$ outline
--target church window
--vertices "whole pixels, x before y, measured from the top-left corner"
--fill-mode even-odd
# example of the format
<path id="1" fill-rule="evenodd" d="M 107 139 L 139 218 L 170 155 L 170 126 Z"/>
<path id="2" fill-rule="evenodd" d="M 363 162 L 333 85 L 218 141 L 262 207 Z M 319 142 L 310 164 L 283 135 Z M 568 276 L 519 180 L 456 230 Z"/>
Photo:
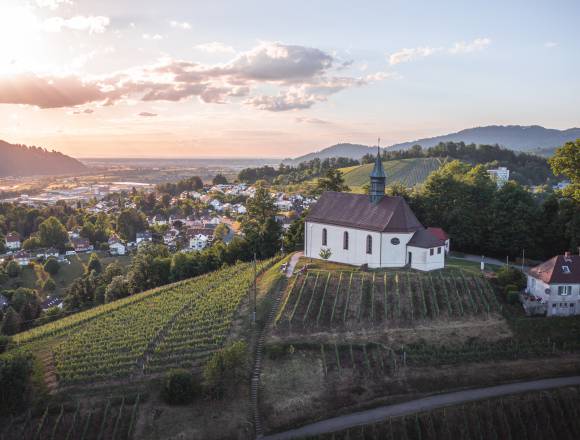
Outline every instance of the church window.
<path id="1" fill-rule="evenodd" d="M 322 233 L 322 244 L 323 246 L 327 246 L 327 229 L 325 228 L 323 228 Z"/>
<path id="2" fill-rule="evenodd" d="M 349 248 L 349 234 L 346 230 L 343 235 L 343 249 L 348 250 Z"/>
<path id="3" fill-rule="evenodd" d="M 366 253 L 368 254 L 372 254 L 372 237 L 369 235 L 368 234 L 366 241 Z"/>
<path id="4" fill-rule="evenodd" d="M 400 244 L 400 242 L 399 238 L 395 237 L 391 239 L 391 243 L 392 245 L 396 245 Z"/>
<path id="5" fill-rule="evenodd" d="M 434 254 L 434 248 L 431 248 L 430 251 L 430 255 L 433 256 Z"/>
<path id="6" fill-rule="evenodd" d="M 440 254 L 441 254 L 441 247 L 438 247 L 437 249 L 437 253 Z"/>

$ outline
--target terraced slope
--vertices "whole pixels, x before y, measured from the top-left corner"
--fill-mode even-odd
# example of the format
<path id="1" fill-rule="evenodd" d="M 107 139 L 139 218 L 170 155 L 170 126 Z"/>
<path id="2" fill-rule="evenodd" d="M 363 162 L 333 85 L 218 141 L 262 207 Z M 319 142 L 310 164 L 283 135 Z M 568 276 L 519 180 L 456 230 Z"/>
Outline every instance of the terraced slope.
<path id="1" fill-rule="evenodd" d="M 423 182 L 428 176 L 432 172 L 436 170 L 443 164 L 443 160 L 438 158 L 415 158 L 413 159 L 407 159 L 395 160 L 383 162 L 387 178 L 386 183 L 388 185 L 399 182 L 408 187 L 412 187 Z M 344 168 L 340 170 L 344 173 L 345 182 L 353 191 L 358 192 L 362 191 L 363 185 L 367 184 L 369 180 L 369 175 L 372 170 L 373 164 L 360 165 L 360 166 Z"/>
<path id="2" fill-rule="evenodd" d="M 192 368 L 222 346 L 229 332 L 236 311 L 252 284 L 254 270 L 250 263 L 242 263 L 196 278 L 140 294 L 93 309 L 19 335 L 16 339 L 24 349 L 29 348 L 33 353 L 45 355 L 49 352 L 54 362 L 54 370 L 60 386 L 123 378 L 152 373 L 174 367 Z M 258 270 L 263 270 L 273 264 L 273 259 L 260 264 Z"/>

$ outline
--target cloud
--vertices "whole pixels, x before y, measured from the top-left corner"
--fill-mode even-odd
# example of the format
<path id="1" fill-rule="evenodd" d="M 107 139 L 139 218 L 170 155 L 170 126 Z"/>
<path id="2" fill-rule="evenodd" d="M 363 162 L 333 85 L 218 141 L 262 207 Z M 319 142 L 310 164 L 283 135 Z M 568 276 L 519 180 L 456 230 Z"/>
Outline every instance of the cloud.
<path id="1" fill-rule="evenodd" d="M 450 54 L 455 54 L 468 53 L 482 50 L 491 44 L 491 39 L 487 38 L 477 38 L 470 42 L 465 42 L 463 41 L 454 43 L 454 45 L 448 50 Z"/>
<path id="2" fill-rule="evenodd" d="M 36 0 L 36 5 L 39 7 L 44 8 L 48 8 L 52 10 L 54 10 L 58 9 L 60 5 L 72 5 L 74 1 L 70 0 Z"/>
<path id="3" fill-rule="evenodd" d="M 455 42 L 452 46 L 447 48 L 443 47 L 433 47 L 427 46 L 412 48 L 404 48 L 390 55 L 388 59 L 390 64 L 393 65 L 413 61 L 422 58 L 428 57 L 437 53 L 444 52 L 454 55 L 459 54 L 469 53 L 482 50 L 491 44 L 491 39 L 487 38 L 478 38 L 467 42 L 465 41 Z"/>
<path id="4" fill-rule="evenodd" d="M 158 114 L 144 111 L 139 113 L 138 116 L 145 117 L 154 117 L 158 116 Z"/>
<path id="5" fill-rule="evenodd" d="M 43 77 L 32 74 L 20 74 L 9 76 L 0 77 L 0 104 L 22 104 L 33 105 L 42 108 L 72 107 L 88 103 L 102 101 L 107 97 L 95 83 L 86 83 L 75 76 L 59 77 L 51 76 Z"/>
<path id="6" fill-rule="evenodd" d="M 162 35 L 158 34 L 152 34 L 144 33 L 142 36 L 143 39 L 148 40 L 162 40 L 164 37 Z"/>
<path id="7" fill-rule="evenodd" d="M 389 62 L 392 66 L 398 64 L 415 60 L 420 58 L 429 56 L 441 50 L 440 48 L 426 47 L 418 47 L 416 48 L 404 48 L 399 51 L 394 53 L 389 56 Z"/>
<path id="8" fill-rule="evenodd" d="M 170 26 L 174 28 L 179 28 L 184 30 L 188 30 L 191 29 L 191 24 L 187 22 L 181 22 L 173 20 L 171 21 L 170 22 Z"/>
<path id="9" fill-rule="evenodd" d="M 209 43 L 199 44 L 195 46 L 195 49 L 206 52 L 211 53 L 235 53 L 235 49 L 232 47 L 224 44 L 220 42 L 215 41 Z"/>
<path id="10" fill-rule="evenodd" d="M 544 47 L 550 49 L 558 46 L 558 43 L 552 41 L 548 41 L 543 44 Z"/>
<path id="11" fill-rule="evenodd" d="M 333 124 L 329 121 L 316 118 L 296 117 L 298 118 L 295 118 L 296 122 L 300 123 L 304 123 L 318 125 L 329 125 Z"/>
<path id="12" fill-rule="evenodd" d="M 304 109 L 325 101 L 332 95 L 349 88 L 362 86 L 385 79 L 394 74 L 379 71 L 359 78 L 335 74 L 341 69 L 333 68 L 334 58 L 321 50 L 307 47 L 285 45 L 281 43 L 262 43 L 253 49 L 239 54 L 228 63 L 208 65 L 185 60 L 163 59 L 155 64 L 137 67 L 105 75 L 89 77 L 71 76 L 65 77 L 30 75 L 14 75 L 0 78 L 0 103 L 33 105 L 42 108 L 74 107 L 89 103 L 107 107 L 128 100 L 145 102 L 166 101 L 178 102 L 194 97 L 205 103 L 224 104 L 239 98 L 245 98 L 242 103 L 253 108 L 270 111 L 282 111 Z M 271 94 L 255 93 L 265 86 L 278 90 Z"/>
<path id="13" fill-rule="evenodd" d="M 75 115 L 86 114 L 90 114 L 94 113 L 94 110 L 89 108 L 82 110 L 78 110 L 72 111 L 71 115 L 72 114 Z"/>
<path id="14" fill-rule="evenodd" d="M 42 27 L 45 31 L 52 32 L 60 32 L 67 29 L 72 30 L 87 31 L 91 34 L 96 33 L 103 33 L 110 24 L 110 18 L 103 16 L 76 16 L 67 19 L 60 17 L 53 17 L 45 20 Z"/>

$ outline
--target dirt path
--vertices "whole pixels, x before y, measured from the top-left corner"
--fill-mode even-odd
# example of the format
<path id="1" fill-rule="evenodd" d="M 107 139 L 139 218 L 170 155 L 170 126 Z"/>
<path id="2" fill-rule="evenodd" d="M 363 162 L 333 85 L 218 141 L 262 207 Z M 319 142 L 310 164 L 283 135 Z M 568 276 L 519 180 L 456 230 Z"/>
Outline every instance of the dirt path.
<path id="1" fill-rule="evenodd" d="M 287 267 L 286 273 L 286 277 L 289 278 L 291 277 L 294 271 L 294 269 L 300 258 L 304 255 L 303 252 L 296 252 L 291 258 Z"/>
<path id="2" fill-rule="evenodd" d="M 519 393 L 536 391 L 567 386 L 580 386 L 580 376 L 569 377 L 546 379 L 534 381 L 513 383 L 484 388 L 466 390 L 436 395 L 394 405 L 380 407 L 324 420 L 295 429 L 263 437 L 264 440 L 278 440 L 300 438 L 334 432 L 361 425 L 366 425 L 382 421 L 390 417 L 402 416 L 415 413 L 468 402 Z"/>

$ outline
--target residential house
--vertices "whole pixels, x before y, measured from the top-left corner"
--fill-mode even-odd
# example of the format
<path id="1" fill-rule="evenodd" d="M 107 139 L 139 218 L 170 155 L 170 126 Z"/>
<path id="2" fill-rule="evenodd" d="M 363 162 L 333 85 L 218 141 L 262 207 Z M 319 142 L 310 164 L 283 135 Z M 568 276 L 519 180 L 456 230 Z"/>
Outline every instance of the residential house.
<path id="1" fill-rule="evenodd" d="M 196 234 L 189 239 L 189 249 L 198 251 L 202 250 L 208 246 L 210 242 L 209 236 L 202 234 Z"/>
<path id="2" fill-rule="evenodd" d="M 580 256 L 567 252 L 563 255 L 558 255 L 543 263 L 530 269 L 527 274 L 527 284 L 522 302 L 527 315 L 544 314 L 548 316 L 567 316 L 580 314 Z"/>
<path id="3" fill-rule="evenodd" d="M 28 266 L 32 260 L 32 256 L 29 252 L 21 250 L 21 251 L 16 252 L 13 256 L 14 260 L 21 266 Z"/>
<path id="4" fill-rule="evenodd" d="M 125 255 L 127 251 L 126 247 L 120 240 L 117 236 L 111 236 L 108 241 L 109 249 L 110 254 L 119 256 L 121 255 Z"/>
<path id="5" fill-rule="evenodd" d="M 46 310 L 51 308 L 53 307 L 57 307 L 62 310 L 64 304 L 63 303 L 63 299 L 55 296 L 53 297 L 48 296 L 46 300 L 41 303 L 41 306 L 42 310 Z"/>
<path id="6" fill-rule="evenodd" d="M 80 253 L 93 251 L 94 247 L 87 238 L 81 237 L 80 236 L 75 238 L 71 238 L 70 241 L 76 253 Z"/>
<path id="7" fill-rule="evenodd" d="M 152 240 L 152 235 L 150 231 L 143 231 L 145 232 L 140 232 L 136 233 L 136 244 L 138 245 L 143 242 L 151 242 Z"/>
<path id="8" fill-rule="evenodd" d="M 11 232 L 6 235 L 5 240 L 5 248 L 11 251 L 17 250 L 21 248 L 21 240 L 20 235 L 16 232 Z"/>

